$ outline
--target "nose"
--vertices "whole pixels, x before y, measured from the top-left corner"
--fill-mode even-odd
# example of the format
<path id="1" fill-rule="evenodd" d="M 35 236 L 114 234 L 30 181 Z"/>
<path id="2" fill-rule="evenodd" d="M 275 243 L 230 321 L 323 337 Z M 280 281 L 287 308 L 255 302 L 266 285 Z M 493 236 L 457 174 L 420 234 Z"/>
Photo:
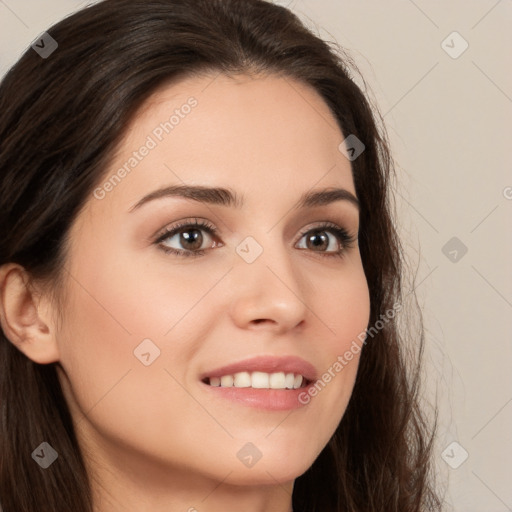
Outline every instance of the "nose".
<path id="1" fill-rule="evenodd" d="M 267 329 L 277 334 L 286 332 L 301 325 L 304 321 L 308 312 L 307 300 L 305 286 L 298 268 L 294 267 L 290 253 L 282 245 L 277 248 L 265 248 L 260 256 L 250 264 L 236 254 L 234 269 L 230 272 L 230 288 L 231 292 L 230 305 L 230 315 L 237 326 L 244 329 Z"/>

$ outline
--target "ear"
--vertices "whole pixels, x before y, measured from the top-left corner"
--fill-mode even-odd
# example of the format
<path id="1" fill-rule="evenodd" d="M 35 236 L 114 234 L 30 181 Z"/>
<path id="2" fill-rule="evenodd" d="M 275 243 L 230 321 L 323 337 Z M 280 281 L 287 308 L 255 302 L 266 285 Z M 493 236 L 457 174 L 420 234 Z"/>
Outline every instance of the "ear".
<path id="1" fill-rule="evenodd" d="M 41 364 L 48 364 L 59 360 L 58 347 L 51 315 L 51 308 L 48 300 L 41 295 L 31 286 L 27 273 L 24 268 L 17 264 L 10 263 L 0 266 L 0 324 L 5 335 L 18 349 L 34 362 Z"/>

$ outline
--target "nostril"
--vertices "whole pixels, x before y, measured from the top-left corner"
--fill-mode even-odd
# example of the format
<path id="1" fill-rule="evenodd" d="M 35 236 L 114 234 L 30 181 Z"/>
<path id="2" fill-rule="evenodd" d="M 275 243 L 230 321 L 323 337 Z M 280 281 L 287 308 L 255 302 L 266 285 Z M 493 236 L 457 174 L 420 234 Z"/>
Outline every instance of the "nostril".
<path id="1" fill-rule="evenodd" d="M 250 323 L 256 324 L 267 323 L 271 324 L 275 324 L 277 323 L 276 321 L 269 318 L 263 318 L 259 319 L 255 319 Z"/>

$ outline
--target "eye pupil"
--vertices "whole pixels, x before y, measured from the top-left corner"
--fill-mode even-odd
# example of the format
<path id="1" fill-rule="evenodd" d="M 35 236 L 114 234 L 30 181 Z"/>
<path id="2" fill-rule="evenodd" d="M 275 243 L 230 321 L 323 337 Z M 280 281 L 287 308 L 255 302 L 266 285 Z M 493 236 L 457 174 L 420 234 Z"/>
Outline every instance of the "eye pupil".
<path id="1" fill-rule="evenodd" d="M 200 248 L 203 242 L 203 238 L 200 230 L 196 229 L 190 229 L 181 233 L 181 241 L 187 243 L 184 245 L 189 245 L 189 249 L 196 249 Z M 190 233 L 194 233 L 191 236 Z"/>
<path id="2" fill-rule="evenodd" d="M 309 236 L 307 240 L 308 247 L 310 248 L 309 245 L 311 243 L 313 247 L 328 247 L 329 243 L 329 240 L 325 233 L 326 232 L 318 232 Z"/>

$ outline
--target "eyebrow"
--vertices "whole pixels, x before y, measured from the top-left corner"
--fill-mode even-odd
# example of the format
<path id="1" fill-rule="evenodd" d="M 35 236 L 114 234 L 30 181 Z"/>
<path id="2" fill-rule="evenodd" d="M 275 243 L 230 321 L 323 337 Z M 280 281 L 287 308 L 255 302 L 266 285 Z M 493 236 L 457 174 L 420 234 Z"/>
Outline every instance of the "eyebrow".
<path id="1" fill-rule="evenodd" d="M 156 190 L 146 195 L 130 208 L 129 213 L 139 208 L 143 205 L 151 201 L 167 197 L 179 197 L 213 205 L 217 205 L 240 208 L 243 206 L 243 198 L 229 188 L 186 185 L 174 185 Z M 360 202 L 351 192 L 345 189 L 332 187 L 324 189 L 308 191 L 301 196 L 295 205 L 295 209 L 323 206 L 338 201 L 347 201 L 360 210 Z"/>

